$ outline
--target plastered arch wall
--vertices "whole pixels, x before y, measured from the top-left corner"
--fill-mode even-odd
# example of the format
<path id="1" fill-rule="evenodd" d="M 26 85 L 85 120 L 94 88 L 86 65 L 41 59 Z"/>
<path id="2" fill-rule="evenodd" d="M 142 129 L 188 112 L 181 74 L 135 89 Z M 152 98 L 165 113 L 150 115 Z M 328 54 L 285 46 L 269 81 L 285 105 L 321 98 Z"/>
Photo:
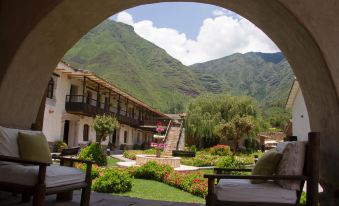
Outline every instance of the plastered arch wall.
<path id="1" fill-rule="evenodd" d="M 0 12 L 0 24 L 1 28 L 0 35 L 0 94 L 1 98 L 0 109 L 0 125 L 27 128 L 34 122 L 42 96 L 50 75 L 57 63 L 68 49 L 72 47 L 85 33 L 111 15 L 125 9 L 142 4 L 160 2 L 156 0 L 130 0 L 126 1 L 114 0 L 102 0 L 98 1 L 84 0 L 42 0 L 24 1 L 14 0 L 12 1 L 1 1 Z M 297 1 L 289 0 L 197 0 L 197 2 L 214 4 L 234 11 L 248 19 L 264 31 L 279 47 L 284 53 L 291 65 L 301 85 L 310 116 L 311 129 L 322 133 L 321 149 L 321 180 L 330 185 L 324 189 L 334 187 L 339 188 L 338 165 L 330 162 L 339 162 L 339 125 L 338 89 L 339 85 L 339 20 L 339 4 L 334 0 L 329 0 L 325 2 L 320 0 L 301 0 Z"/>

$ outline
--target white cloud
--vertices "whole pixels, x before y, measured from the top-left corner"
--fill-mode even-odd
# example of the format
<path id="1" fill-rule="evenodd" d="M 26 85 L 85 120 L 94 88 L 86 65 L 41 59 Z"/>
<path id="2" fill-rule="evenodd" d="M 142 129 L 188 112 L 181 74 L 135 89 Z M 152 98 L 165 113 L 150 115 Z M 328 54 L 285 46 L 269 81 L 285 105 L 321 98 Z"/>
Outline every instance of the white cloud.
<path id="1" fill-rule="evenodd" d="M 133 26 L 134 23 L 133 16 L 128 13 L 124 11 L 119 13 L 118 12 L 116 19 L 117 22 L 120 22 Z"/>
<path id="2" fill-rule="evenodd" d="M 215 10 L 211 13 L 215 16 L 220 16 L 226 14 L 222 11 L 224 10 L 218 9 Z"/>
<path id="3" fill-rule="evenodd" d="M 167 51 L 170 55 L 179 60 L 186 65 L 190 65 L 196 63 L 203 62 L 229 55 L 237 52 L 244 53 L 252 51 L 271 52 L 275 52 L 279 51 L 275 44 L 259 29 L 247 20 L 232 12 L 221 10 L 213 13 L 218 14 L 215 18 L 208 18 L 204 20 L 196 40 L 189 39 L 185 34 L 171 28 L 158 28 L 154 26 L 152 21 L 146 20 L 137 22 L 133 22 L 133 17 L 126 12 L 122 12 L 117 15 L 117 21 L 123 22 L 133 26 L 136 33 L 142 37 Z"/>

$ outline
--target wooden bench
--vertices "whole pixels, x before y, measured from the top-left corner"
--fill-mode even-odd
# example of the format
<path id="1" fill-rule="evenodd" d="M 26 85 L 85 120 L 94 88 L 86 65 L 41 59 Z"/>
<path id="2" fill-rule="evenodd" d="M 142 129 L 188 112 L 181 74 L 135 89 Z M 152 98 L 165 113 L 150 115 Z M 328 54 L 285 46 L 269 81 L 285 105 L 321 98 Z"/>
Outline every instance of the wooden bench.
<path id="1" fill-rule="evenodd" d="M 177 150 L 173 150 L 172 152 L 172 156 L 177 157 L 195 157 L 196 153 L 192 151 L 185 151 Z"/>

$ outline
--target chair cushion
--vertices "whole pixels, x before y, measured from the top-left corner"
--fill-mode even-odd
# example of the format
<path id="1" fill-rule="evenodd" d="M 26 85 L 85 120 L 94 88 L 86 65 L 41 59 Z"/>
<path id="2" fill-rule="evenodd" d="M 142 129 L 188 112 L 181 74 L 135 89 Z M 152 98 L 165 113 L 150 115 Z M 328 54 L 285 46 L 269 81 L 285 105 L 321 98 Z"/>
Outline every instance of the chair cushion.
<path id="1" fill-rule="evenodd" d="M 276 171 L 276 169 L 282 157 L 282 154 L 277 152 L 275 149 L 274 149 L 267 151 L 257 162 L 252 171 L 252 175 L 271 175 L 275 173 Z M 266 182 L 263 180 L 251 180 L 251 183 L 254 184 Z"/>
<path id="2" fill-rule="evenodd" d="M 19 152 L 21 159 L 22 159 L 41 162 L 48 163 L 52 163 L 51 153 L 50 152 L 48 143 L 45 136 L 42 134 L 35 134 L 35 135 L 19 132 L 18 135 L 18 140 Z"/>
<path id="3" fill-rule="evenodd" d="M 17 142 L 18 133 L 21 132 L 29 134 L 40 134 L 43 132 L 39 131 L 24 130 L 14 129 L 8 128 L 0 126 L 0 155 L 15 157 L 20 157 L 19 152 L 19 150 Z M 13 164 L 15 163 L 5 162 L 1 162 L 0 160 L 0 165 L 7 164 Z"/>
<path id="4" fill-rule="evenodd" d="M 282 153 L 283 153 L 283 152 L 287 145 L 291 143 L 290 141 L 285 141 L 287 142 L 282 142 L 278 143 L 275 149 L 278 151 L 276 152 Z"/>
<path id="5" fill-rule="evenodd" d="M 250 180 L 234 179 L 221 179 L 217 185 L 215 189 L 216 195 L 218 200 L 222 201 L 241 202 L 272 203 L 282 203 L 295 204 L 297 200 L 297 193 L 295 190 L 291 190 L 285 189 L 281 187 L 277 184 L 273 182 L 267 182 L 260 184 L 251 184 Z"/>
<path id="6" fill-rule="evenodd" d="M 18 184 L 25 185 L 36 185 L 37 181 L 39 166 L 27 166 L 16 164 L 18 165 L 0 165 L 0 182 L 5 182 Z M 75 183 L 84 182 L 85 180 L 85 174 L 80 170 L 75 168 L 56 165 L 52 165 L 47 167 L 45 184 L 47 188 L 52 187 L 71 184 Z"/>
<path id="7" fill-rule="evenodd" d="M 304 142 L 294 141 L 296 142 L 290 142 L 284 147 L 283 152 L 283 156 L 277 168 L 277 175 L 302 175 L 304 166 L 306 147 L 306 143 Z M 281 180 L 277 181 L 283 188 L 288 189 L 296 190 L 300 190 L 300 181 L 296 180 L 297 181 L 287 180 Z"/>

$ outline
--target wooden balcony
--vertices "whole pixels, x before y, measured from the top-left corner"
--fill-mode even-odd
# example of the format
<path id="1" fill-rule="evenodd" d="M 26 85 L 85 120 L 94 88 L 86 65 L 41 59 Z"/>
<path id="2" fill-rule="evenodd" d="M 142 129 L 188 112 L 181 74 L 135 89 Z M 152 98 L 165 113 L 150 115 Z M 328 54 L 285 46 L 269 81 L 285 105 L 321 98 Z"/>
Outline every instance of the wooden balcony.
<path id="1" fill-rule="evenodd" d="M 131 117 L 125 112 L 127 111 L 120 110 L 118 115 L 118 111 L 116 107 L 113 107 L 103 103 L 96 101 L 98 100 L 87 98 L 86 96 L 80 95 L 67 95 L 66 98 L 66 106 L 65 108 L 68 113 L 87 116 L 94 117 L 97 115 L 102 115 L 104 114 L 113 116 L 117 118 L 120 123 L 128 125 L 135 127 L 140 127 L 142 121 Z"/>

